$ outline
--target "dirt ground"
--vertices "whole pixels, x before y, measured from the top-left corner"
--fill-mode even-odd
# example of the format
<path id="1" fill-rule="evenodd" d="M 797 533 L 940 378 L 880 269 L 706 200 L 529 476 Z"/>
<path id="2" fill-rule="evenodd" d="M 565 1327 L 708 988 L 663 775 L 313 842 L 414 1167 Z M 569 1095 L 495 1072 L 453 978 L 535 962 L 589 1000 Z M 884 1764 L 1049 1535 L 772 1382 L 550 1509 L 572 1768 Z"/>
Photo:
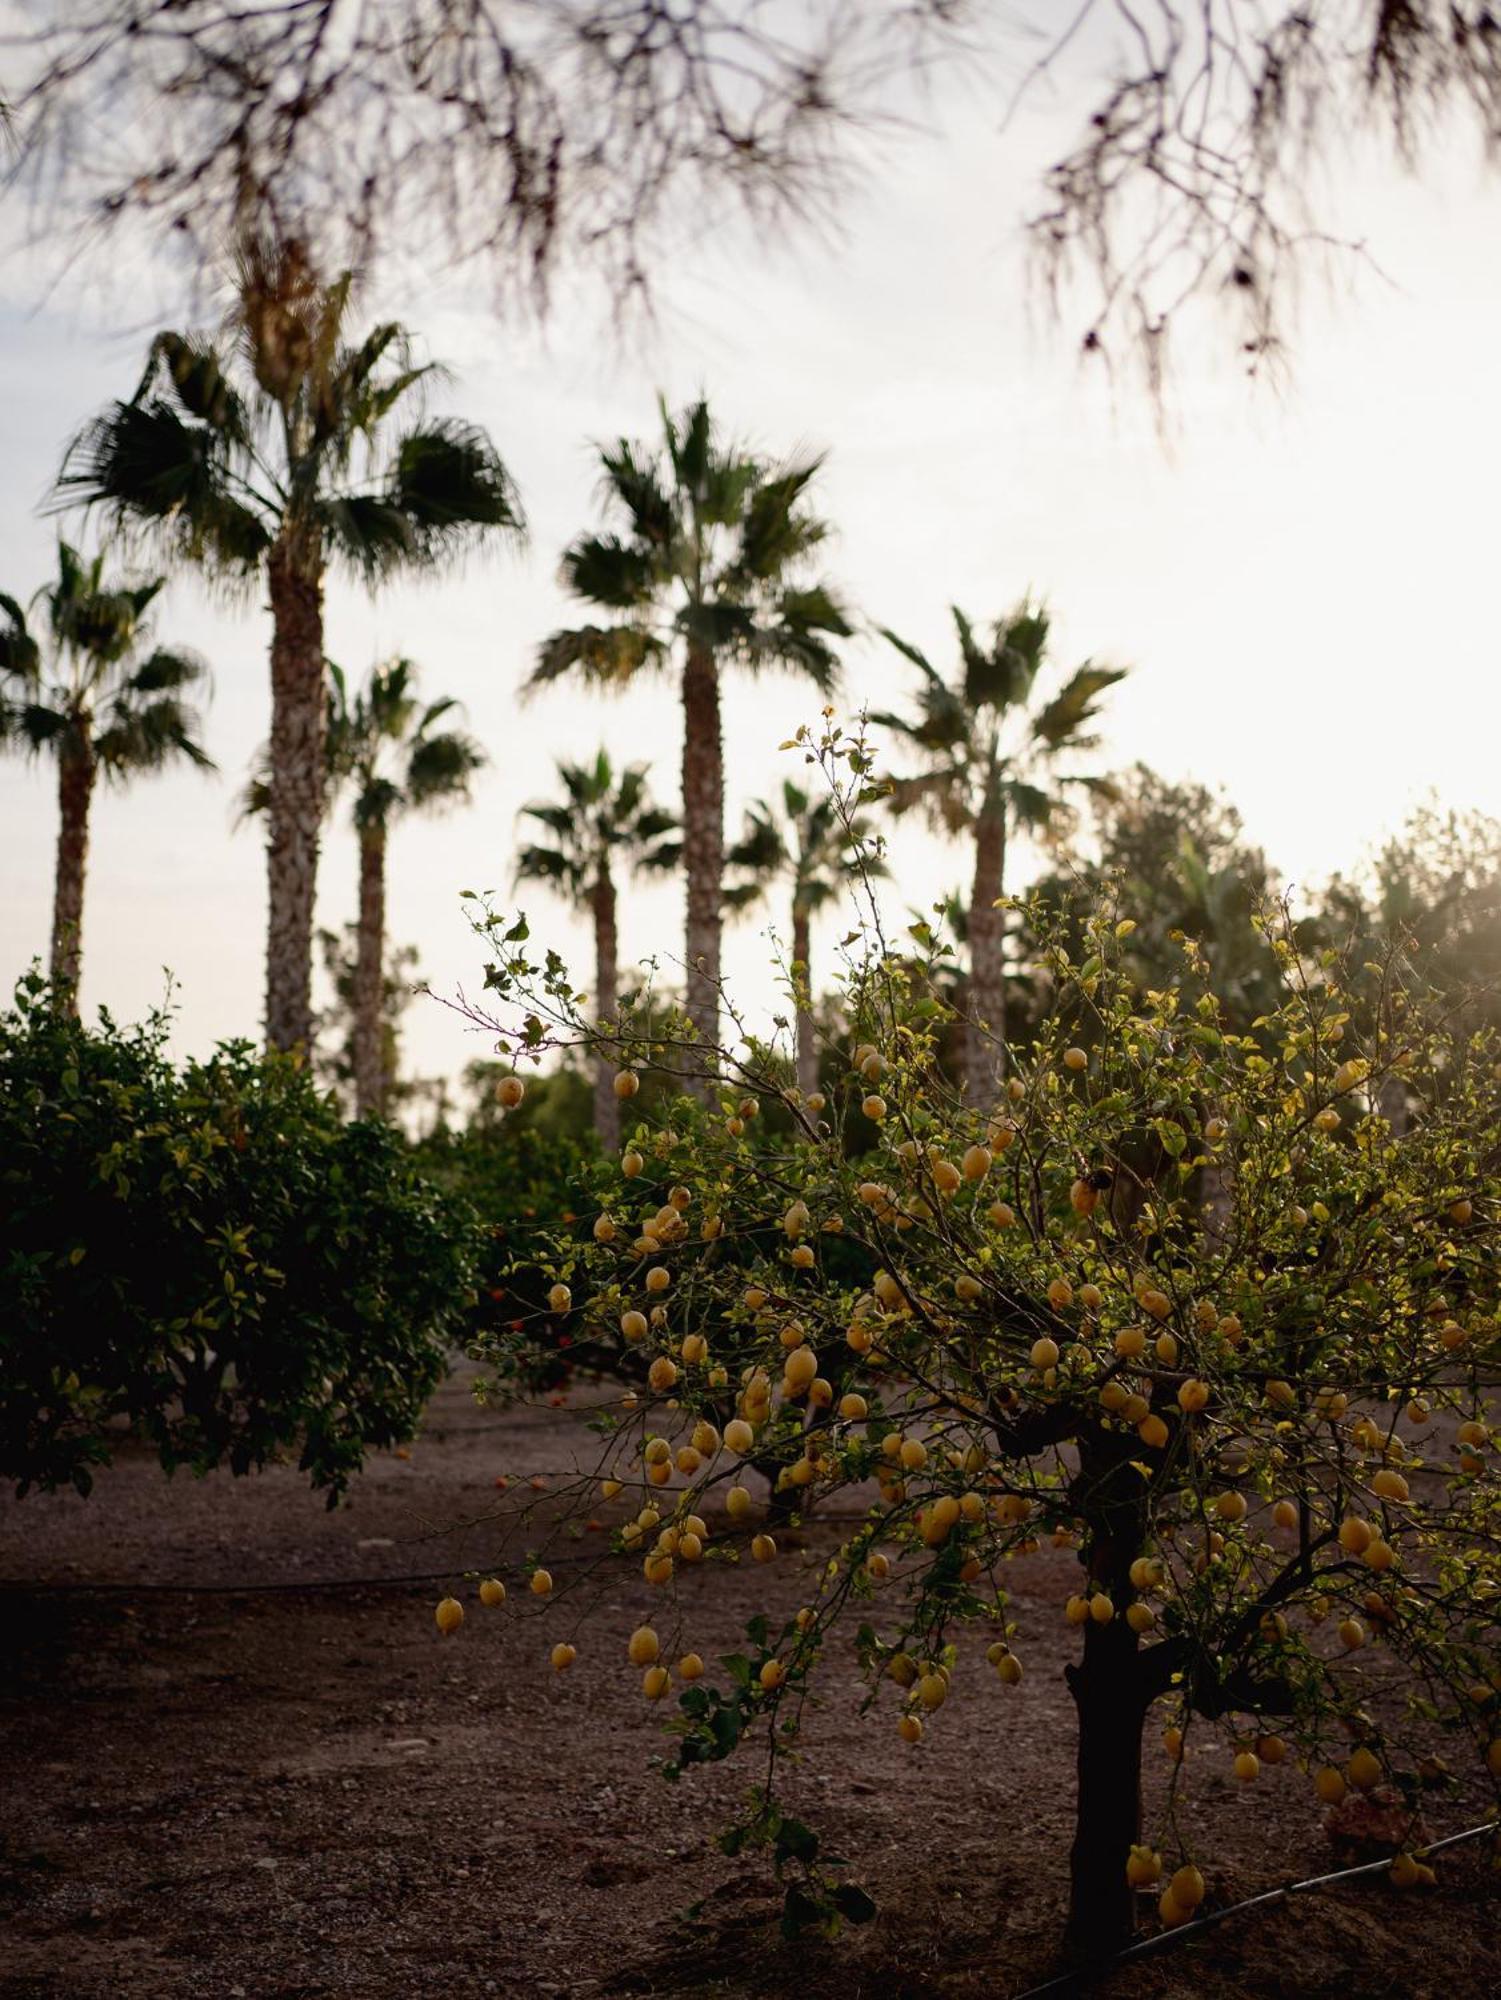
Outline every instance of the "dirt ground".
<path id="1" fill-rule="evenodd" d="M 915 1751 L 898 1740 L 891 1712 L 859 1718 L 860 1683 L 831 1660 L 789 1799 L 878 1901 L 878 1920 L 833 1942 L 779 1940 L 774 1887 L 759 1864 L 729 1863 L 712 1845 L 760 1768 L 746 1756 L 667 1784 L 653 1766 L 670 1742 L 624 1659 L 626 1635 L 645 1613 L 670 1624 L 635 1563 L 587 1567 L 605 1541 L 586 1534 L 555 1568 L 567 1588 L 544 1618 L 520 1592 L 501 1611 L 482 1610 L 462 1572 L 514 1562 L 541 1534 L 502 1517 L 520 1501 L 543 1506 L 524 1476 L 556 1476 L 579 1439 L 578 1418 L 552 1409 L 486 1411 L 457 1379 L 440 1394 L 412 1454 L 373 1461 L 349 1505 L 329 1514 L 289 1467 L 249 1479 L 165 1480 L 149 1459 L 127 1453 L 84 1503 L 66 1495 L 0 1502 L 0 1995 L 6 2000 L 388 2000 L 426 1990 L 466 1996 L 708 1996 L 800 2000 L 1007 2000 L 1055 1972 L 1072 1801 L 1072 1712 L 1060 1676 L 1070 1637 L 1057 1611 L 1076 1573 L 1069 1554 L 1047 1549 L 1016 1570 L 1028 1675 L 1015 1692 L 961 1661 L 952 1699 Z M 1126 2000 L 1229 2000 L 1229 1996 L 1480 1996 L 1501 1992 L 1497 1878 L 1476 1846 L 1441 1861 L 1437 1891 L 1403 1896 L 1379 1877 L 1233 1917 L 1198 1944 L 1117 1971 L 1096 1989 Z M 1285 1766 L 1245 1789 L 1207 1752 L 1191 1765 L 1187 1822 L 1215 1899 L 1226 1903 L 1333 1865 L 1305 1778 Z M 839 1529 L 828 1525 L 769 1570 L 687 1571 L 680 1597 L 684 1639 L 710 1658 L 737 1645 L 745 1617 L 768 1600 L 793 1609 Z M 440 1639 L 431 1612 L 445 1581 L 382 1582 L 441 1570 L 470 1605 L 462 1632 Z M 546 1666 L 550 1644 L 573 1633 L 580 1657 L 561 1677 Z M 1434 1809 L 1435 1835 L 1468 1823 L 1463 1804 Z"/>

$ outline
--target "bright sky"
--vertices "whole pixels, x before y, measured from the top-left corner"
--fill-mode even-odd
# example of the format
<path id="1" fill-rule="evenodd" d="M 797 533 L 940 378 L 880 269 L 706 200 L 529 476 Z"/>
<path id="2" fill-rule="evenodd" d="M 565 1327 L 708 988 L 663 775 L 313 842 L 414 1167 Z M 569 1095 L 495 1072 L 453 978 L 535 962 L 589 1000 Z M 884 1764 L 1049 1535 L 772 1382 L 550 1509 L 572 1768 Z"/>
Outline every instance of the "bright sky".
<path id="1" fill-rule="evenodd" d="M 1421 188 L 1369 162 L 1343 192 L 1389 279 L 1305 304 L 1294 387 L 1280 399 L 1249 387 L 1214 355 L 1184 357 L 1175 436 L 1165 448 L 1142 397 L 1079 365 L 1073 335 L 1049 325 L 1030 304 L 1016 225 L 1036 177 L 1068 128 L 1041 102 L 998 137 L 1001 94 L 950 83 L 930 105 L 931 134 L 892 144 L 842 211 L 839 236 L 765 247 L 737 235 L 686 246 L 668 274 L 656 328 L 621 339 L 596 298 L 567 301 L 542 333 L 498 324 L 479 285 L 452 281 L 385 299 L 455 371 L 441 404 L 488 426 L 520 485 L 532 524 L 531 551 L 370 600 L 343 579 L 328 588 L 328 652 L 354 674 L 394 650 L 418 660 L 427 693 L 458 695 L 494 760 L 467 811 L 399 826 L 391 848 L 390 927 L 438 990 L 479 986 L 482 959 L 464 923 L 460 888 L 509 890 L 516 808 L 550 788 L 553 758 L 586 756 L 604 739 L 618 760 L 651 759 L 660 792 L 675 797 L 681 725 L 668 681 L 607 703 L 569 689 L 517 706 L 537 642 L 573 615 L 554 580 L 561 547 L 596 518 L 590 439 L 651 431 L 657 387 L 678 403 L 705 387 L 725 425 L 775 453 L 807 444 L 830 452 L 821 501 L 838 530 L 828 567 L 855 606 L 950 663 L 949 602 L 987 620 L 1033 587 L 1053 606 L 1060 666 L 1093 654 L 1135 669 L 1111 701 L 1106 756 L 1224 785 L 1283 874 L 1306 883 L 1352 864 L 1428 790 L 1452 805 L 1501 811 L 1494 462 L 1501 421 L 1501 260 L 1495 255 L 1500 196 L 1466 157 Z M 134 1019 L 177 979 L 179 1048 L 258 1031 L 262 992 L 264 862 L 256 833 L 233 828 L 233 796 L 268 725 L 267 620 L 258 601 L 229 608 L 182 580 L 161 600 L 160 636 L 202 650 L 215 675 L 207 738 L 221 775 L 174 774 L 98 800 L 86 904 L 83 1003 Z M 0 465 L 0 587 L 25 600 L 51 573 L 54 526 L 36 514 L 71 429 L 138 378 L 150 325 L 136 295 L 95 300 L 79 282 L 51 293 L 16 261 L 0 267 L 0 340 L 7 394 Z M 11 759 L 0 769 L 0 977 L 9 982 L 47 948 L 55 819 L 52 773 Z M 817 710 L 811 691 L 776 680 L 733 688 L 726 699 L 730 817 L 794 766 L 776 745 Z M 420 1074 L 453 1073 L 488 1047 L 432 1001 L 409 1013 L 408 1064 Z M 902 829 L 891 906 L 922 905 L 967 877 L 966 858 Z M 680 950 L 681 890 L 630 891 L 621 922 L 624 957 Z M 905 664 L 874 638 L 848 650 L 847 705 L 899 701 Z M 343 822 L 328 833 L 320 884 L 320 922 L 336 926 L 354 914 L 354 844 Z M 730 934 L 731 983 L 763 1005 L 772 987 L 760 919 Z M 589 975 L 585 929 L 532 889 L 532 928 Z"/>

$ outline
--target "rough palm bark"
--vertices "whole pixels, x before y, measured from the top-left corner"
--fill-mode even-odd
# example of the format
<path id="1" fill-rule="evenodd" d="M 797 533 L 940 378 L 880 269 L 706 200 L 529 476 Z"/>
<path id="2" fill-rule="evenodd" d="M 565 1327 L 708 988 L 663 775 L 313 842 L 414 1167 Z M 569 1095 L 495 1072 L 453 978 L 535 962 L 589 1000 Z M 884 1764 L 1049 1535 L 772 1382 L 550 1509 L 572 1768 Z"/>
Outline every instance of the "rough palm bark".
<path id="1" fill-rule="evenodd" d="M 686 1010 L 700 1048 L 704 1073 L 693 1080 L 694 1093 L 711 1102 L 714 1097 L 715 1052 L 719 1043 L 719 995 L 721 968 L 724 773 L 718 668 L 711 652 L 690 645 L 683 675 L 684 737 L 682 767 L 684 857 L 686 868 Z"/>
<path id="2" fill-rule="evenodd" d="M 96 757 L 86 729 L 70 727 L 58 758 L 59 814 L 51 952 L 51 978 L 57 1003 L 65 1012 L 77 1014 L 80 972 L 83 901 L 88 847 L 90 810 L 97 769 Z"/>
<path id="3" fill-rule="evenodd" d="M 594 923 L 596 968 L 596 1018 L 601 1022 L 614 1023 L 618 1007 L 618 945 L 616 892 L 608 868 L 603 868 L 591 894 Z M 620 1137 L 620 1103 L 614 1091 L 615 1064 L 609 1047 L 601 1046 L 595 1053 L 594 1102 L 594 1127 L 605 1149 L 618 1149 Z"/>
<path id="4" fill-rule="evenodd" d="M 796 1085 L 804 1101 L 818 1090 L 818 1060 L 813 1017 L 810 1008 L 798 1003 L 796 1014 Z M 810 939 L 810 914 L 805 906 L 794 902 L 792 922 L 792 941 L 795 979 L 800 989 L 805 986 L 811 999 Z"/>
<path id="5" fill-rule="evenodd" d="M 1399 1075 L 1389 1072 L 1381 1077 L 1375 1093 L 1375 1108 L 1387 1122 L 1393 1139 L 1405 1138 L 1410 1125 L 1410 1103 L 1407 1092 Z"/>
<path id="6" fill-rule="evenodd" d="M 385 918 L 385 880 L 386 834 L 383 825 L 361 827 L 359 838 L 359 899 L 356 960 L 353 985 L 353 1061 L 356 1117 L 364 1118 L 384 1116 L 388 1091 L 382 1013 Z"/>
<path id="7" fill-rule="evenodd" d="M 994 906 L 1003 893 L 1006 827 L 1002 808 L 993 805 L 982 814 L 976 826 L 974 874 L 968 922 L 971 971 L 966 1066 L 967 1092 L 972 1102 L 982 1104 L 993 1095 L 1005 1071 L 1006 1002 L 1004 956 L 1004 913 Z"/>
<path id="8" fill-rule="evenodd" d="M 325 801 L 324 739 L 326 726 L 321 551 L 307 536 L 283 533 L 267 560 L 273 631 L 271 647 L 272 705 L 268 858 L 268 933 L 266 990 L 266 1031 L 269 1044 L 276 1049 L 310 1048 L 312 1035 L 311 962 L 319 839 Z"/>
<path id="9" fill-rule="evenodd" d="M 1207 1244 L 1217 1254 L 1223 1254 L 1229 1246 L 1234 1217 L 1234 1184 L 1232 1167 L 1220 1151 L 1212 1152 L 1199 1171 L 1199 1198 Z"/>

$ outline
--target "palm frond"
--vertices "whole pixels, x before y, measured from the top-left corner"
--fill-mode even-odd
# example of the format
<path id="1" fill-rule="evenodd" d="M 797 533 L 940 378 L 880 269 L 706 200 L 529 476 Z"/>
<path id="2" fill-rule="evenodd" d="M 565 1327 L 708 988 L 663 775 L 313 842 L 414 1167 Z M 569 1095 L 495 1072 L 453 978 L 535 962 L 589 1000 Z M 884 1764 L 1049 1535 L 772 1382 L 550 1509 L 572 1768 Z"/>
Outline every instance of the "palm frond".
<path id="1" fill-rule="evenodd" d="M 131 695 L 147 695 L 178 690 L 208 681 L 209 673 L 207 663 L 195 654 L 180 650 L 160 647 L 153 650 L 129 675 L 123 684 L 122 692 Z"/>
<path id="2" fill-rule="evenodd" d="M 315 503 L 313 510 L 325 547 L 367 581 L 376 582 L 405 566 L 420 563 L 420 543 L 407 513 L 383 494 L 354 493 L 326 496 Z"/>
<path id="3" fill-rule="evenodd" d="M 1030 689 L 1032 670 L 1023 656 L 1008 645 L 1005 621 L 997 622 L 989 650 L 979 645 L 971 622 L 958 605 L 951 608 L 960 647 L 963 701 L 971 711 L 986 707 L 998 714 L 1024 702 Z"/>
<path id="4" fill-rule="evenodd" d="M 221 356 L 211 342 L 171 331 L 162 331 L 153 342 L 143 379 L 134 401 L 143 402 L 152 383 L 163 376 L 186 414 L 237 445 L 249 444 L 252 427 L 246 404 L 226 374 Z"/>
<path id="5" fill-rule="evenodd" d="M 675 832 L 670 836 L 641 836 L 645 843 L 637 850 L 633 864 L 637 872 L 649 874 L 663 874 L 675 872 L 681 868 L 683 860 L 683 842 Z M 666 815 L 669 825 L 675 829 L 678 822 L 670 815 Z"/>
<path id="6" fill-rule="evenodd" d="M 1034 721 L 1034 734 L 1038 741 L 1055 751 L 1065 747 L 1087 747 L 1082 738 L 1083 730 L 1099 711 L 1097 696 L 1126 677 L 1126 670 L 1100 668 L 1086 663 L 1073 674 L 1056 697 L 1043 708 Z"/>
<path id="7" fill-rule="evenodd" d="M 634 540 L 644 548 L 659 553 L 671 545 L 677 526 L 672 500 L 663 488 L 654 465 L 638 456 L 638 447 L 623 438 L 615 446 L 600 449 L 603 496 L 607 505 L 618 506 L 627 516 Z"/>
<path id="8" fill-rule="evenodd" d="M 905 640 L 890 628 L 878 627 L 879 634 L 913 664 L 917 666 L 928 682 L 940 682 L 940 677 L 924 653 L 913 643 Z"/>
<path id="9" fill-rule="evenodd" d="M 362 831 L 387 826 L 403 801 L 400 786 L 389 776 L 368 768 L 360 773 L 353 810 L 354 824 Z"/>
<path id="10" fill-rule="evenodd" d="M 78 435 L 69 448 L 57 486 L 58 506 L 98 507 L 115 527 L 126 530 L 147 526 L 173 553 L 192 561 L 210 559 L 231 568 L 254 569 L 269 547 L 273 535 L 267 521 L 236 496 L 220 436 L 204 424 L 186 422 L 160 399 L 143 404 L 117 402 Z"/>
<path id="11" fill-rule="evenodd" d="M 1039 832 L 1046 827 L 1058 809 L 1058 801 L 1055 795 L 1039 786 L 1020 779 L 1011 779 L 1006 782 L 1004 790 L 1011 814 L 1017 825 Z"/>
<path id="12" fill-rule="evenodd" d="M 787 574 L 827 538 L 827 524 L 797 504 L 824 461 L 817 457 L 758 483 L 750 494 L 740 524 L 739 546 L 732 569 L 745 582 L 771 583 Z"/>
<path id="13" fill-rule="evenodd" d="M 173 695 L 163 695 L 143 702 L 120 698 L 109 705 L 103 725 L 93 738 L 100 769 L 107 778 L 122 781 L 140 773 L 156 771 L 178 758 L 205 770 L 214 768 L 213 761 L 197 740 L 199 720 L 195 712 Z"/>
<path id="14" fill-rule="evenodd" d="M 409 520 L 420 559 L 424 564 L 445 559 L 467 540 L 492 532 L 520 541 L 527 532 L 520 499 L 507 469 L 482 428 L 449 418 L 408 433 L 395 448 L 385 497 Z"/>
<path id="15" fill-rule="evenodd" d="M 658 584 L 657 568 L 647 550 L 612 535 L 582 537 L 566 550 L 561 563 L 561 577 L 566 588 L 575 596 L 604 609 L 631 610 L 643 608 L 651 602 Z"/>
<path id="16" fill-rule="evenodd" d="M 484 751 L 473 737 L 457 731 L 419 736 L 415 741 L 408 761 L 405 790 L 408 802 L 417 809 L 467 797 L 471 778 L 487 761 Z"/>
<path id="17" fill-rule="evenodd" d="M 70 726 L 70 716 L 62 710 L 40 702 L 31 701 L 17 704 L 10 713 L 9 732 L 29 753 L 39 754 L 57 741 Z"/>
<path id="18" fill-rule="evenodd" d="M 371 437 L 391 410 L 432 372 L 430 367 L 410 364 L 410 338 L 400 323 L 388 322 L 375 326 L 356 347 L 337 347 L 329 367 L 315 375 L 309 400 L 317 442 L 338 444 L 342 452 L 355 436 Z M 376 373 L 394 350 L 397 371 L 381 380 Z"/>
<path id="19" fill-rule="evenodd" d="M 414 734 L 419 737 L 426 735 L 432 732 L 436 723 L 446 715 L 459 710 L 462 705 L 456 697 L 443 697 L 427 705 L 417 722 Z M 410 668 L 410 661 L 402 663 Z"/>
<path id="20" fill-rule="evenodd" d="M 41 648 L 29 629 L 24 611 L 17 599 L 0 592 L 0 612 L 6 622 L 0 626 L 0 674 L 22 681 L 33 681 L 39 676 L 41 665 Z"/>
<path id="21" fill-rule="evenodd" d="M 560 849 L 527 844 L 518 850 L 514 871 L 515 881 L 534 881 L 567 888 L 576 900 L 583 886 L 579 878 L 575 861 Z"/>
<path id="22" fill-rule="evenodd" d="M 758 877 L 763 883 L 781 870 L 789 859 L 787 843 L 770 807 L 763 801 L 755 801 L 747 809 L 742 837 L 726 849 L 725 858 L 726 867 Z"/>
<path id="23" fill-rule="evenodd" d="M 953 833 L 964 831 L 973 819 L 965 772 L 952 766 L 939 766 L 929 771 L 891 779 L 887 798 L 888 807 L 897 817 L 915 809 L 924 812 L 933 824 L 942 830 Z"/>
<path id="24" fill-rule="evenodd" d="M 573 830 L 577 815 L 571 786 L 568 804 L 556 804 L 543 801 L 529 802 L 520 808 L 520 814 L 536 821 L 561 837 L 567 836 Z"/>
<path id="25" fill-rule="evenodd" d="M 236 798 L 235 826 L 244 824 L 248 820 L 270 814 L 272 782 L 270 774 L 268 753 L 263 747 L 251 775 Z"/>
<path id="26" fill-rule="evenodd" d="M 592 683 L 606 687 L 621 687 L 644 668 L 660 664 L 666 652 L 660 638 L 636 626 L 599 627 L 589 626 L 555 633 L 542 643 L 527 687 L 532 689 L 552 682 L 577 668 Z"/>

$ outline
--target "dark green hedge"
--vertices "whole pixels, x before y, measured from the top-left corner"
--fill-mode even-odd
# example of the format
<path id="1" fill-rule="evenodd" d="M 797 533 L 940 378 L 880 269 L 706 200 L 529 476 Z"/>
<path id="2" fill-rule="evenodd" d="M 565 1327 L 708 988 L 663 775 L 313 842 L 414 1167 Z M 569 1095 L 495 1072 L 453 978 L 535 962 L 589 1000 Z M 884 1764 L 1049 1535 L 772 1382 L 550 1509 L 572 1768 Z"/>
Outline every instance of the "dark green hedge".
<path id="1" fill-rule="evenodd" d="M 448 1343 L 465 1335 L 474 1298 L 477 1227 L 467 1203 L 423 1177 L 399 1133 L 378 1124 L 346 1125 L 303 1066 L 240 1043 L 226 1044 L 207 1062 L 175 1067 L 164 1053 L 165 1022 L 90 1030 L 55 1011 L 43 981 L 30 977 L 0 1020 L 0 1474 L 23 1492 L 71 1483 L 83 1493 L 125 1429 L 149 1441 L 167 1470 L 228 1465 L 238 1474 L 291 1450 L 332 1505 L 369 1450 L 410 1437 L 442 1372 Z"/>

